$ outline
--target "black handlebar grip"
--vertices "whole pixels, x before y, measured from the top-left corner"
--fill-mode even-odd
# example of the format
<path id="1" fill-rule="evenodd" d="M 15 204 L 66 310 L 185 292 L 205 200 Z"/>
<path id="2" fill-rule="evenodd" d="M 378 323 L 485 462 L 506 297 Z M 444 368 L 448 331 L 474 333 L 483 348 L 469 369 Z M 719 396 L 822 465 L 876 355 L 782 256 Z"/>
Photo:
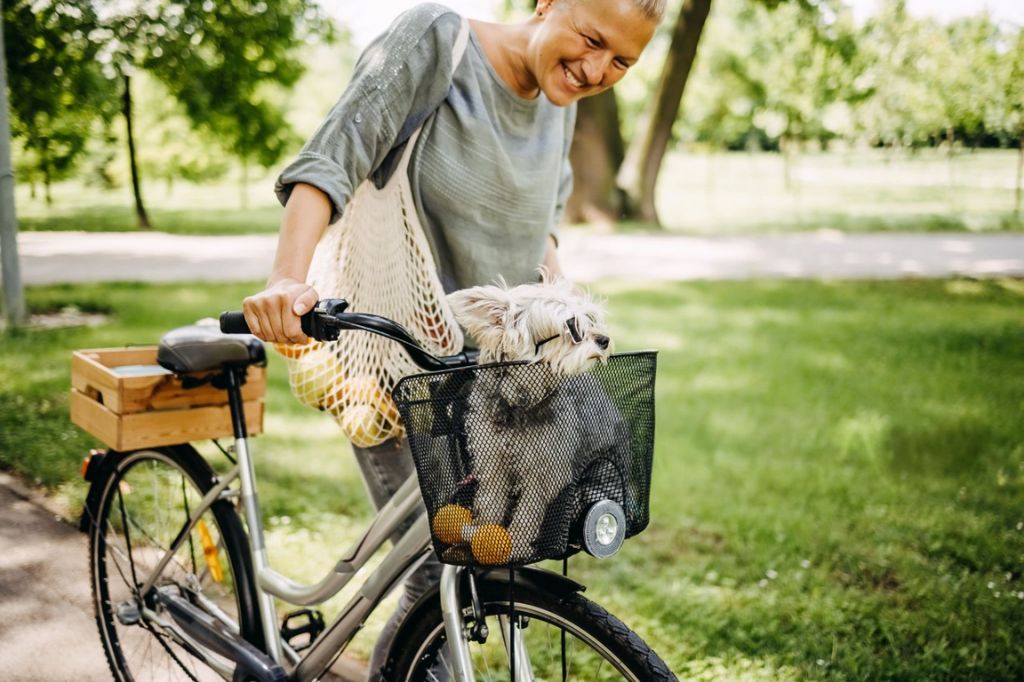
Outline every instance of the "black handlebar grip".
<path id="1" fill-rule="evenodd" d="M 223 333 L 250 333 L 250 329 L 246 321 L 242 312 L 238 311 L 223 312 L 220 316 L 220 328 Z"/>

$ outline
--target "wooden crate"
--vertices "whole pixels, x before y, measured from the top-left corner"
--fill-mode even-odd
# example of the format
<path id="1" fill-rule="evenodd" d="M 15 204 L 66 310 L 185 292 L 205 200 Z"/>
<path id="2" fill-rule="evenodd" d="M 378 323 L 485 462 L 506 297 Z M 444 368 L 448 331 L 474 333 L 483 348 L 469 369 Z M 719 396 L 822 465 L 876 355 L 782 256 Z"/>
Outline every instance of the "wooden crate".
<path id="1" fill-rule="evenodd" d="M 232 428 L 226 391 L 207 385 L 189 389 L 184 388 L 180 379 L 156 364 L 156 346 L 79 350 L 72 354 L 71 420 L 110 447 L 120 451 L 232 436 Z M 266 383 L 265 367 L 249 366 L 242 392 L 248 434 L 262 432 L 263 400 Z"/>

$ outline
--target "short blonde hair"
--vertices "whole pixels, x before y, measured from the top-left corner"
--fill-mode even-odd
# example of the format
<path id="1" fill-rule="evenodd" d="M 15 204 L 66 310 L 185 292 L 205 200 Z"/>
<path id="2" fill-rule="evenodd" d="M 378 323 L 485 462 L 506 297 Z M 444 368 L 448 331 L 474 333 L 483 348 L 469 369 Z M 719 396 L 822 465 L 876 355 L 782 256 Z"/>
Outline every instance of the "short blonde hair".
<path id="1" fill-rule="evenodd" d="M 666 8 L 666 0 L 633 0 L 634 5 L 647 17 L 655 21 L 659 21 L 663 18 Z"/>
<path id="2" fill-rule="evenodd" d="M 663 17 L 666 10 L 667 0 L 631 0 L 632 4 L 646 17 L 655 22 L 660 22 Z M 569 0 L 568 4 L 581 4 L 586 2 L 586 0 Z"/>

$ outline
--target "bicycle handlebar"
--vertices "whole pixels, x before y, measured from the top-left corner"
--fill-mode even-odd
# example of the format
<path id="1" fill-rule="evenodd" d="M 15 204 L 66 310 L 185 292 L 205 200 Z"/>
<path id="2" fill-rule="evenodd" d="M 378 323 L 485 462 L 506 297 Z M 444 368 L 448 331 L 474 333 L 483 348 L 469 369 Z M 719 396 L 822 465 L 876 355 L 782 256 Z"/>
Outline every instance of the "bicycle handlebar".
<path id="1" fill-rule="evenodd" d="M 437 357 L 423 349 L 407 330 L 399 324 L 385 317 L 366 313 L 353 313 L 345 312 L 349 304 L 345 299 L 321 299 L 311 311 L 300 317 L 303 333 L 317 341 L 336 341 L 343 330 L 367 331 L 400 343 L 413 362 L 424 370 L 433 371 L 465 367 L 476 363 L 477 353 L 473 351 L 465 351 L 456 355 Z M 223 333 L 251 333 L 242 311 L 223 312 L 220 317 L 220 328 Z"/>

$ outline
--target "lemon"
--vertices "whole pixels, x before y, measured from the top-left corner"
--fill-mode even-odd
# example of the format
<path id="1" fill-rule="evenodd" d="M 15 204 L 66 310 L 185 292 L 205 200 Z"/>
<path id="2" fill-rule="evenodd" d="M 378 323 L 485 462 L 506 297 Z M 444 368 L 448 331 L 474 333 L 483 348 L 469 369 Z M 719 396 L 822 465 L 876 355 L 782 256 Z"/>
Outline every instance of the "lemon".
<path id="1" fill-rule="evenodd" d="M 291 361 L 289 381 L 293 392 L 299 400 L 310 407 L 319 408 L 323 403 L 326 395 L 334 380 L 336 361 L 331 351 L 324 347 L 312 347 L 308 352 L 298 358 Z"/>
<path id="2" fill-rule="evenodd" d="M 380 416 L 374 406 L 363 404 L 356 404 L 348 407 L 342 411 L 339 421 L 342 429 L 353 445 L 365 448 L 381 444 L 390 436 L 392 429 L 388 428 L 388 424 Z"/>

